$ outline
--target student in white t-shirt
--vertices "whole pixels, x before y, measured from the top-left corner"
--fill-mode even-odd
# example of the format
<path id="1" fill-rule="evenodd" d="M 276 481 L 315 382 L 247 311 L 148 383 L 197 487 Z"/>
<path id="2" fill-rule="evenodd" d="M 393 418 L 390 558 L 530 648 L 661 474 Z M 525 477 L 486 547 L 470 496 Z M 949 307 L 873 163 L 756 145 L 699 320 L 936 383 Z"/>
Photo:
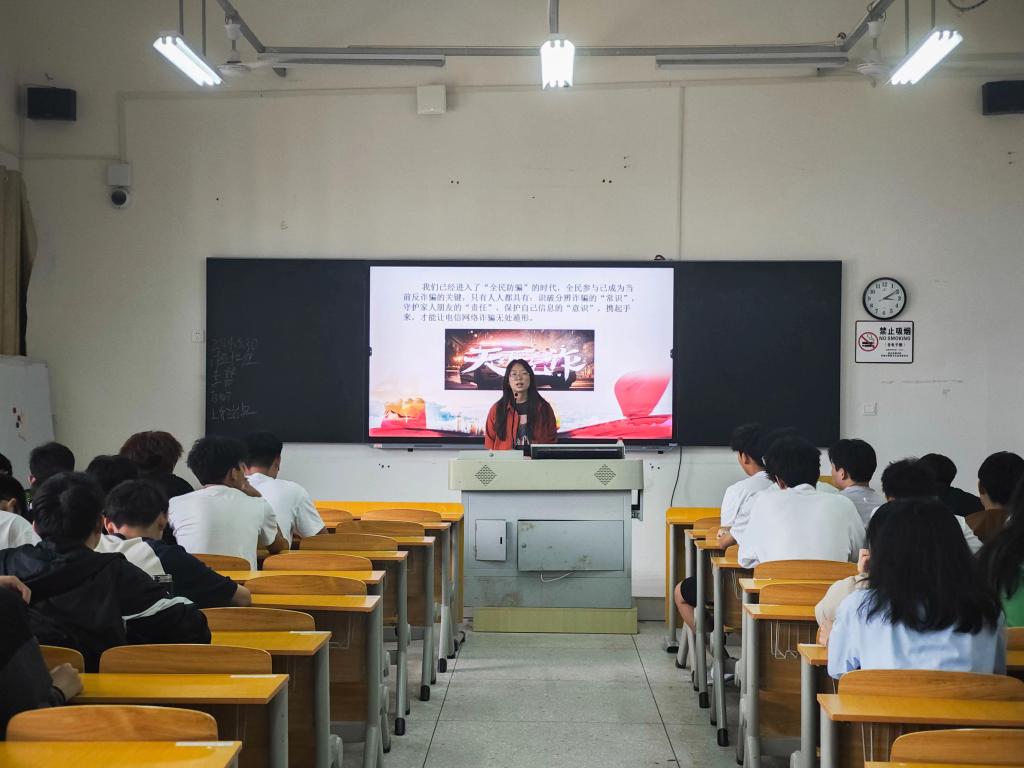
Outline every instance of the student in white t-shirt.
<path id="1" fill-rule="evenodd" d="M 40 539 L 29 522 L 25 517 L 27 506 L 24 488 L 17 479 L 9 475 L 0 475 L 0 549 L 4 549 L 16 547 L 26 544 L 34 544 L 39 543 Z"/>
<path id="2" fill-rule="evenodd" d="M 928 463 L 912 457 L 892 462 L 882 472 L 882 493 L 887 501 L 898 499 L 921 499 L 933 496 L 937 498 L 940 487 L 934 471 Z M 981 550 L 981 541 L 971 529 L 966 520 L 950 510 L 973 556 Z"/>
<path id="3" fill-rule="evenodd" d="M 865 528 L 874 510 L 886 501 L 878 491 L 870 488 L 870 481 L 877 467 L 876 453 L 871 445 L 862 439 L 841 439 L 828 450 L 831 467 L 831 474 L 835 487 L 839 489 L 841 494 L 851 500 L 857 508 Z"/>
<path id="4" fill-rule="evenodd" d="M 865 539 L 865 529 L 855 506 L 849 499 L 838 494 L 819 491 L 815 487 L 820 469 L 820 454 L 817 448 L 803 437 L 789 436 L 774 442 L 765 454 L 765 469 L 781 491 L 772 493 L 764 492 L 755 497 L 750 512 L 750 521 L 739 541 L 738 559 L 743 568 L 752 568 L 763 562 L 798 559 L 855 561 Z"/>
<path id="5" fill-rule="evenodd" d="M 247 435 L 244 440 L 248 450 L 245 471 L 250 484 L 271 504 L 281 533 L 290 544 L 294 536 L 301 538 L 321 534 L 325 529 L 323 521 L 316 509 L 308 492 L 300 484 L 279 477 L 283 444 L 276 436 L 269 432 L 260 432 Z"/>
<path id="6" fill-rule="evenodd" d="M 287 549 L 288 543 L 280 533 L 271 505 L 246 481 L 243 466 L 248 454 L 245 444 L 238 439 L 213 435 L 196 440 L 188 456 L 187 464 L 202 485 L 201 489 L 170 499 L 168 518 L 178 544 L 190 554 L 214 554 L 231 555 L 247 559 L 254 570 L 257 566 L 257 549 L 261 544 L 274 553 Z"/>
<path id="7" fill-rule="evenodd" d="M 719 544 L 724 548 L 736 543 L 730 534 L 730 528 L 738 516 L 742 516 L 755 495 L 772 484 L 762 465 L 763 441 L 767 432 L 759 423 L 739 425 L 733 432 L 730 439 L 730 447 L 736 454 L 737 461 L 746 476 L 728 487 L 725 491 L 721 505 L 721 527 L 717 534 Z M 674 586 L 674 600 L 681 617 L 688 626 L 694 627 L 694 605 L 696 601 L 696 584 L 693 576 Z"/>

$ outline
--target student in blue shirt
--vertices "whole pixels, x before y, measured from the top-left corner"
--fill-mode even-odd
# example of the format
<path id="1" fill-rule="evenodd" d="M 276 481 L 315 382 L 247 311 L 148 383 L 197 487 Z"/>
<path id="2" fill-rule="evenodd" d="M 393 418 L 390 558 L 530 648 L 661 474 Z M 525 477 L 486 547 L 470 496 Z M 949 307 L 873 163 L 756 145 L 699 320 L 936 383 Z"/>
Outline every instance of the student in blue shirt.
<path id="1" fill-rule="evenodd" d="M 994 591 L 984 582 L 954 516 L 936 498 L 910 498 L 886 503 L 873 515 L 867 531 L 870 565 L 867 588 L 854 591 L 840 603 L 829 640 L 828 673 L 835 678 L 855 669 L 914 669 L 992 673 L 1005 673 L 1006 642 L 1001 607 Z"/>

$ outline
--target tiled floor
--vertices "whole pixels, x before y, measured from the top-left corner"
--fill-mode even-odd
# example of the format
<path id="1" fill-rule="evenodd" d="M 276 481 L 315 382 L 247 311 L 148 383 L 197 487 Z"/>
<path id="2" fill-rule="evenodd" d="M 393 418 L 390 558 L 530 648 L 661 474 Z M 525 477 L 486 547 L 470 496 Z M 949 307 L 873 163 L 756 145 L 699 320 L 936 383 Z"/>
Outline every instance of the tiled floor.
<path id="1" fill-rule="evenodd" d="M 643 623 L 637 636 L 469 633 L 457 659 L 448 662 L 448 672 L 439 676 L 428 703 L 413 699 L 405 737 L 392 737 L 392 751 L 385 756 L 385 768 L 537 768 L 579 766 L 591 768 L 698 767 L 735 768 L 735 748 L 718 748 L 707 710 L 700 710 L 687 674 L 675 668 L 673 656 L 662 650 L 663 623 Z M 345 744 L 345 768 L 361 767 L 361 744 Z M 410 680 L 419 681 L 419 644 L 414 642 L 410 659 Z M 729 706 L 734 720 L 737 689 L 728 686 Z"/>

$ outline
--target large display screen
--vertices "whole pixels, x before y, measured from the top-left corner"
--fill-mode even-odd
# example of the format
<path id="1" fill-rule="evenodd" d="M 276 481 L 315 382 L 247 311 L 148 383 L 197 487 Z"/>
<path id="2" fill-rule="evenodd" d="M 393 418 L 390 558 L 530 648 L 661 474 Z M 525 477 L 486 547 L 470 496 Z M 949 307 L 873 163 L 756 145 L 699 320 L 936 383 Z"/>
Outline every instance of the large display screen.
<path id="1" fill-rule="evenodd" d="M 629 267 L 589 263 L 570 267 L 439 265 L 376 265 L 370 267 L 369 330 L 371 353 L 369 372 L 369 437 L 381 440 L 459 442 L 482 439 L 490 406 L 501 396 L 506 367 L 515 358 L 529 361 L 539 392 L 554 407 L 560 440 L 622 439 L 636 441 L 668 442 L 672 436 L 673 277 L 670 267 Z"/>

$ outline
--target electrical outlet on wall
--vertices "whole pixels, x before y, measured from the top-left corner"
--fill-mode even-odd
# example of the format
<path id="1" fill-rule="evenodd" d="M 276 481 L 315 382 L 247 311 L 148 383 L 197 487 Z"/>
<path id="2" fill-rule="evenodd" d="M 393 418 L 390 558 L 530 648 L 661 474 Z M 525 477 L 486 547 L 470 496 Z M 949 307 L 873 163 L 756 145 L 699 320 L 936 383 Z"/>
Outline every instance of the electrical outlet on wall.
<path id="1" fill-rule="evenodd" d="M 201 344 L 205 342 L 205 332 L 201 330 L 195 330 L 191 332 L 191 342 Z"/>
<path id="2" fill-rule="evenodd" d="M 862 404 L 862 411 L 863 415 L 868 416 L 873 416 L 877 415 L 877 402 L 871 402 Z"/>

